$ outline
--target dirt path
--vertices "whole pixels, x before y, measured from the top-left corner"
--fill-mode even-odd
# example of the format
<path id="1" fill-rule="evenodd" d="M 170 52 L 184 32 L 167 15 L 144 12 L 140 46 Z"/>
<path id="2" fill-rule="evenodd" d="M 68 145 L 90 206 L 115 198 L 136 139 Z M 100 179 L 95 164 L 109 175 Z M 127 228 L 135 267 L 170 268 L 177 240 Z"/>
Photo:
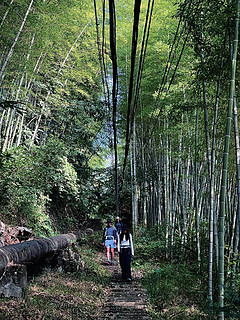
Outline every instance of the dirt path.
<path id="1" fill-rule="evenodd" d="M 151 319 L 147 311 L 148 307 L 148 301 L 146 291 L 141 285 L 140 281 L 140 277 L 133 273 L 133 281 L 130 283 L 121 281 L 121 269 L 118 264 L 114 266 L 104 266 L 104 268 L 108 268 L 111 274 L 111 280 L 110 284 L 106 287 L 105 299 L 103 308 L 101 316 L 98 320 L 113 319 L 126 319 L 130 320 L 133 319 L 144 320 Z"/>

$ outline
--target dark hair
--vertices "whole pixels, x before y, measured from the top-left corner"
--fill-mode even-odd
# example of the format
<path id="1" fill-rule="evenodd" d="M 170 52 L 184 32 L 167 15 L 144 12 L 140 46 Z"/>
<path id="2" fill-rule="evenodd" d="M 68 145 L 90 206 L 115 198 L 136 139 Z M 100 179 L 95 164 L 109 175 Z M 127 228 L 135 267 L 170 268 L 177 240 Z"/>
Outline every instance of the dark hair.
<path id="1" fill-rule="evenodd" d="M 120 237 L 120 241 L 124 240 L 123 239 L 124 234 L 126 237 L 126 241 L 130 240 L 129 239 L 129 232 L 128 229 L 126 233 L 121 232 Z"/>

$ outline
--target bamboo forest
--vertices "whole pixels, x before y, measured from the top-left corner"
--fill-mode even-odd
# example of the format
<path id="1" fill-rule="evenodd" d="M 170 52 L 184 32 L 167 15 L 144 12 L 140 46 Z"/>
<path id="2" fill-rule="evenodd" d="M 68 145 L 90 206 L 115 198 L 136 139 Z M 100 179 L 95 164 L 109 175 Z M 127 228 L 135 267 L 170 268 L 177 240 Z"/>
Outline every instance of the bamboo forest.
<path id="1" fill-rule="evenodd" d="M 0 0 L 0 319 L 47 319 L 222 319 L 240 319 L 240 156 L 238 90 L 240 83 L 238 32 L 239 28 L 240 0 Z M 133 281 L 128 283 L 120 279 L 122 265 L 121 258 L 122 251 L 115 248 L 115 258 L 101 239 L 107 223 L 114 225 L 117 216 L 130 236 L 134 246 L 131 263 Z M 106 253 L 112 255 L 112 266 L 105 266 Z M 34 252 L 31 257 L 27 252 L 32 245 Z M 120 245 L 121 233 L 115 242 Z"/>

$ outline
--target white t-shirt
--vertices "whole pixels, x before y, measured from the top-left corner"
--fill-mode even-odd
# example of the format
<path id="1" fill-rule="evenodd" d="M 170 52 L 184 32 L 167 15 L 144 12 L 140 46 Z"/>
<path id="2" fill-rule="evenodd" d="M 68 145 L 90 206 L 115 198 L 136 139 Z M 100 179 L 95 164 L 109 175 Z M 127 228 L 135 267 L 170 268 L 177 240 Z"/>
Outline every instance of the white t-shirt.
<path id="1" fill-rule="evenodd" d="M 129 238 L 130 239 L 126 240 L 126 235 L 123 235 L 123 239 L 121 242 L 120 237 L 120 235 L 118 235 L 118 251 L 120 251 L 120 247 L 130 247 L 131 249 L 131 254 L 134 255 L 134 250 L 133 245 L 132 236 L 129 232 Z"/>

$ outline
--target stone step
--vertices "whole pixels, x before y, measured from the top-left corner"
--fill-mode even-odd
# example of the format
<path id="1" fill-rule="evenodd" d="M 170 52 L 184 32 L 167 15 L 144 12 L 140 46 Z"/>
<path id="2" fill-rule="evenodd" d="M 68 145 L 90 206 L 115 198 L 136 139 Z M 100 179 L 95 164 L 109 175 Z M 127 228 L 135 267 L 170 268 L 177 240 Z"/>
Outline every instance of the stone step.
<path id="1" fill-rule="evenodd" d="M 117 314 L 114 314 L 110 315 L 106 315 L 99 319 L 99 320 L 114 319 L 135 320 L 135 319 L 138 320 L 150 320 L 149 316 L 145 316 L 143 315 L 139 317 L 140 316 L 131 316 L 127 314 L 128 315 Z"/>
<path id="2" fill-rule="evenodd" d="M 150 320 L 150 319 L 149 315 L 145 314 L 140 314 L 142 315 L 137 314 L 121 313 L 113 313 L 109 312 L 104 315 L 99 319 L 117 319 L 115 318 L 119 319 L 119 318 L 128 320 L 132 319 L 136 319 L 140 320 L 142 319 L 146 319 Z"/>
<path id="3" fill-rule="evenodd" d="M 148 317 L 148 319 L 150 319 L 148 314 L 146 313 L 137 313 L 121 312 L 123 311 L 119 312 L 114 312 L 110 311 L 105 313 L 105 316 L 111 316 L 115 315 L 119 316 L 123 316 L 127 319 L 129 319 L 131 317 L 135 317 L 139 319 L 142 319 L 142 317 Z"/>
<path id="4" fill-rule="evenodd" d="M 135 303 L 140 304 L 144 304 L 145 300 L 146 299 L 133 299 L 136 297 L 129 297 L 126 301 L 125 297 L 121 297 L 117 296 L 118 297 L 112 297 L 109 299 L 107 301 L 108 304 L 113 304 L 125 302 L 125 304 L 127 300 L 127 304 L 135 302 L 133 303 L 137 304 Z M 147 304 L 146 302 L 145 304 Z"/>
<path id="5" fill-rule="evenodd" d="M 146 291 L 141 285 L 139 279 L 135 279 L 131 282 L 122 281 L 122 278 L 120 266 L 112 266 L 107 270 L 110 270 L 112 274 L 111 277 L 111 281 L 107 287 L 107 293 L 105 297 L 105 301 L 102 314 L 98 320 L 116 319 L 121 320 L 121 319 L 128 320 L 150 320 L 150 316 L 147 311 L 148 309 L 148 299 Z"/>

